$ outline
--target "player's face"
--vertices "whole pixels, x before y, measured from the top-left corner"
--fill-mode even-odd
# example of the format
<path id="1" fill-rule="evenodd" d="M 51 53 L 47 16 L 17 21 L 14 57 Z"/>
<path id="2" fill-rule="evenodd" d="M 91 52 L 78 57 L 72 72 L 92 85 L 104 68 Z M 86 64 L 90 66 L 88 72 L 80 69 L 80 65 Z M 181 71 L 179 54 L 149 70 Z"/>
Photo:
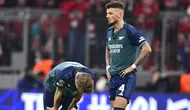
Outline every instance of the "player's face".
<path id="1" fill-rule="evenodd" d="M 107 13 L 106 17 L 108 21 L 109 24 L 113 24 L 117 23 L 119 18 L 119 14 L 118 9 L 114 8 L 108 8 L 106 12 Z"/>

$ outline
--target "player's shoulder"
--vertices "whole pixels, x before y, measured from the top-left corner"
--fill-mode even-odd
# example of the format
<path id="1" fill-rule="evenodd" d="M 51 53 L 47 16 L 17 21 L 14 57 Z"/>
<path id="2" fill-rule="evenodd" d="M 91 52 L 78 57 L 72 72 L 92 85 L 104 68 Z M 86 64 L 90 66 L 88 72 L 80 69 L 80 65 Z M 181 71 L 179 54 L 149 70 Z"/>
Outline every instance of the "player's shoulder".
<path id="1" fill-rule="evenodd" d="M 91 69 L 90 69 L 86 67 L 82 67 L 84 68 L 80 68 L 81 73 L 82 72 L 85 72 L 90 74 L 94 74 Z"/>
<path id="2" fill-rule="evenodd" d="M 132 33 L 133 34 L 137 32 L 138 31 L 136 27 L 130 24 L 126 23 L 125 22 L 124 26 L 126 29 L 128 33 Z"/>
<path id="3" fill-rule="evenodd" d="M 81 64 L 81 63 L 69 61 L 64 61 L 66 62 L 63 62 L 59 64 L 54 68 L 59 69 L 63 69 L 69 67 L 83 67 L 85 66 Z"/>
<path id="4" fill-rule="evenodd" d="M 80 72 L 83 72 L 88 73 L 94 80 L 94 72 L 90 69 L 86 67 L 82 67 L 84 68 L 80 68 Z"/>
<path id="5" fill-rule="evenodd" d="M 63 77 L 67 79 L 68 79 L 72 76 L 74 72 L 76 72 L 77 69 L 73 66 L 69 66 L 62 68 L 58 68 L 55 70 L 56 74 L 56 76 L 62 77 L 63 79 Z"/>

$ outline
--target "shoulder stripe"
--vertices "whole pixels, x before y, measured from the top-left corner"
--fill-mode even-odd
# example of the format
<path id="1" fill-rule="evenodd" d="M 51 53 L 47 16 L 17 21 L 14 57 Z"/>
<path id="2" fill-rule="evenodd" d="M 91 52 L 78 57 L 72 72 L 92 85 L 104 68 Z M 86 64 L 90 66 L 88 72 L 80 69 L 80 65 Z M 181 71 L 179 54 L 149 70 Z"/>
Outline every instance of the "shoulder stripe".
<path id="1" fill-rule="evenodd" d="M 133 26 L 128 24 L 127 29 L 129 29 L 133 34 L 137 32 L 135 27 L 133 27 Z"/>

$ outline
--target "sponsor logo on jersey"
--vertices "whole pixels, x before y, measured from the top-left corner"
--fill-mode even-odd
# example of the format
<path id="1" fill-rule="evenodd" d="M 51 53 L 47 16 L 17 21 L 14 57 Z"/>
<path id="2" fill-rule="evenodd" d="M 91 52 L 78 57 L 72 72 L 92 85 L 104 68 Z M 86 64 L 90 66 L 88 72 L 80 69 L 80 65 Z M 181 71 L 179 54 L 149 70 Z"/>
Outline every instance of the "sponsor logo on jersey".
<path id="1" fill-rule="evenodd" d="M 121 50 L 119 50 L 123 48 L 123 45 L 121 44 L 111 44 L 113 45 L 109 45 L 110 53 L 120 53 Z"/>
<path id="2" fill-rule="evenodd" d="M 123 45 L 121 44 L 111 44 L 113 45 L 109 45 L 109 49 L 122 49 L 123 47 Z"/>

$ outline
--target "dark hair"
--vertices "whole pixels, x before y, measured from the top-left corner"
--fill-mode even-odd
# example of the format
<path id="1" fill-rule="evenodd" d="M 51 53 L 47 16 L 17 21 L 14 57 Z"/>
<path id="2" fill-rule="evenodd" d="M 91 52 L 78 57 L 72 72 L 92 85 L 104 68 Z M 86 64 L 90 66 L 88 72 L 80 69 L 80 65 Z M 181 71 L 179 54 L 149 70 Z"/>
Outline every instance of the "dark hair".
<path id="1" fill-rule="evenodd" d="M 117 0 L 114 0 L 110 2 L 105 5 L 106 10 L 107 9 L 112 8 L 118 8 L 124 10 L 125 6 L 124 5 L 121 1 Z"/>

